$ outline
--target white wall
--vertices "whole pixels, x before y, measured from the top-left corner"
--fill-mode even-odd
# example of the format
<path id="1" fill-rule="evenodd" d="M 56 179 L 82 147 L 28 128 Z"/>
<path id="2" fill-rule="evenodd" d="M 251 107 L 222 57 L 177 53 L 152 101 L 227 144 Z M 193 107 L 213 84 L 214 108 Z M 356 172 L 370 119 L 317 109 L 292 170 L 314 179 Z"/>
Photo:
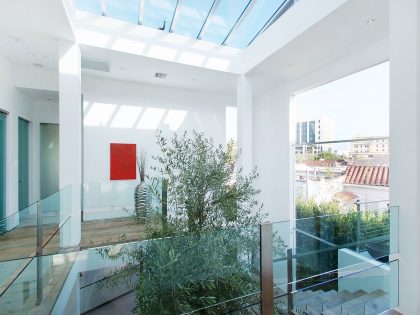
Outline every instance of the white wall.
<path id="1" fill-rule="evenodd" d="M 226 144 L 226 123 L 225 119 L 226 107 L 236 106 L 235 94 L 227 95 L 140 84 L 131 82 L 113 80 L 84 75 L 82 79 L 82 87 L 84 99 L 84 183 L 105 183 L 110 181 L 110 143 L 130 143 L 137 144 L 138 155 L 142 149 L 147 153 L 147 162 L 149 166 L 154 164 L 152 156 L 158 153 L 155 134 L 157 129 L 162 129 L 165 135 L 169 135 L 195 129 L 203 132 L 214 140 L 215 144 Z"/>
<path id="2" fill-rule="evenodd" d="M 402 314 L 420 314 L 420 274 L 419 270 L 420 258 L 420 232 L 419 227 L 420 223 L 419 206 L 420 187 L 419 183 L 420 173 L 420 150 L 419 146 L 420 126 L 420 22 L 420 3 L 416 0 L 408 0 L 404 1 L 390 0 L 390 7 L 390 144 L 390 199 L 391 205 L 400 206 L 399 223 L 400 229 L 399 238 L 400 252 L 397 256 L 400 262 L 400 309 Z M 396 227 L 391 225 L 391 230 Z"/>
<path id="3" fill-rule="evenodd" d="M 374 186 L 362 185 L 356 185 L 346 184 L 343 185 L 344 191 L 352 192 L 354 194 L 358 196 L 357 199 L 364 202 L 374 201 L 389 200 L 389 187 Z M 382 203 L 380 206 L 385 208 L 387 203 Z"/>
<path id="4" fill-rule="evenodd" d="M 6 215 L 10 215 L 18 210 L 18 125 L 18 117 L 21 117 L 31 122 L 33 117 L 29 98 L 27 97 L 21 92 L 14 88 L 12 81 L 13 67 L 6 58 L 0 55 L 0 109 L 9 113 L 7 117 L 7 135 L 6 178 Z M 33 201 L 34 196 L 32 192 L 30 192 L 30 202 Z M 32 125 L 30 125 L 30 137 L 32 134 Z"/>
<path id="5" fill-rule="evenodd" d="M 293 185 L 293 151 L 292 146 L 295 135 L 293 122 L 293 110 L 292 103 L 294 94 L 329 82 L 372 66 L 387 60 L 388 56 L 388 40 L 386 39 L 366 47 L 338 60 L 333 60 L 328 64 L 293 81 L 283 84 L 279 83 L 278 87 L 254 95 L 253 105 L 254 117 L 253 126 L 254 132 L 253 141 L 254 145 L 253 158 L 254 165 L 258 166 L 260 174 L 261 201 L 265 204 L 265 208 L 269 215 L 270 221 L 287 220 L 294 216 Z"/>
<path id="6" fill-rule="evenodd" d="M 33 149 L 32 162 L 34 166 L 32 169 L 32 176 L 30 176 L 30 179 L 35 200 L 39 200 L 40 196 L 40 124 L 45 123 L 58 124 L 59 114 L 59 104 L 55 101 L 32 101 L 31 104 L 33 112 L 33 118 L 32 122 L 33 130 L 33 138 L 32 136 Z"/>
<path id="7" fill-rule="evenodd" d="M 23 78 L 28 78 L 27 74 L 32 73 L 31 69 L 27 69 L 20 67 L 16 68 L 4 57 L 0 54 L 0 110 L 7 111 L 7 150 L 6 173 L 6 214 L 10 215 L 18 210 L 18 117 L 24 118 L 30 122 L 29 131 L 29 154 L 30 158 L 29 165 L 29 178 L 30 182 L 29 197 L 29 202 L 32 203 L 39 199 L 39 123 L 43 122 L 50 123 L 56 123 L 58 120 L 58 106 L 56 102 L 48 102 L 34 101 L 20 89 L 16 88 L 16 79 Z M 35 76 L 32 81 L 36 81 Z"/>

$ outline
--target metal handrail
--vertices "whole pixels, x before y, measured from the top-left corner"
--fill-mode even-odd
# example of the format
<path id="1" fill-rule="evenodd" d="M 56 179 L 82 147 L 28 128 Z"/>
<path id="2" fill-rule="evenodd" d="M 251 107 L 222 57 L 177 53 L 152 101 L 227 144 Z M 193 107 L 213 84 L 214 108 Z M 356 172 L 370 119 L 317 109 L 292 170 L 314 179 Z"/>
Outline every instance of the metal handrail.
<path id="1" fill-rule="evenodd" d="M 359 205 L 364 204 L 370 204 L 382 202 L 389 202 L 389 199 L 385 199 L 383 200 L 367 201 L 362 202 L 362 201 L 357 200 L 355 203 L 356 205 L 359 204 Z"/>
<path id="2" fill-rule="evenodd" d="M 384 263 L 377 264 L 367 268 L 363 268 L 362 270 L 358 270 L 341 276 L 335 279 L 329 279 L 321 283 L 314 284 L 303 288 L 292 291 L 290 294 L 293 294 L 300 291 L 306 290 L 328 283 L 344 278 L 352 276 L 374 269 L 378 268 L 382 266 L 389 265 L 397 261 L 399 261 L 399 259 L 394 259 L 394 260 Z M 295 283 L 305 281 L 312 278 L 318 277 L 323 275 L 332 274 L 332 273 L 337 274 L 339 271 L 351 266 L 349 266 L 340 269 L 336 269 L 316 275 L 303 279 L 301 279 L 293 283 Z M 274 296 L 274 299 L 285 296 L 290 293 L 286 293 L 276 296 Z"/>
<path id="3" fill-rule="evenodd" d="M 362 142 L 380 140 L 385 140 L 390 138 L 388 137 L 369 137 L 365 138 L 348 139 L 342 140 L 334 140 L 328 141 L 314 142 L 300 143 L 302 144 L 293 143 L 292 146 L 312 145 L 331 144 L 343 143 Z"/>

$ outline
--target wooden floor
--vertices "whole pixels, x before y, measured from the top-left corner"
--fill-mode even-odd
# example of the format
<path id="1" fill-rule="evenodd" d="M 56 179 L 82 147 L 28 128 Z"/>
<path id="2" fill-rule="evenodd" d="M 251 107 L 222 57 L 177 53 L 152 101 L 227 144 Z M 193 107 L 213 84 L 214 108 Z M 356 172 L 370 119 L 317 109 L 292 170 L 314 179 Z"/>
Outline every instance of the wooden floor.
<path id="1" fill-rule="evenodd" d="M 0 236 L 0 261 L 5 261 L 18 259 L 31 257 L 35 256 L 36 250 L 36 246 L 37 232 L 35 226 L 25 226 L 23 227 L 17 227 L 1 235 Z M 58 230 L 58 225 L 52 224 L 50 225 L 45 225 L 43 231 L 43 236 L 44 244 L 53 237 L 54 233 Z M 52 240 L 53 243 L 57 240 Z"/>
<path id="2" fill-rule="evenodd" d="M 135 223 L 131 218 L 119 218 L 115 219 L 99 220 L 82 222 L 82 236 L 80 248 L 87 248 L 91 247 L 130 241 L 142 239 L 144 230 L 144 225 Z M 35 256 L 36 250 L 36 227 L 32 226 L 18 227 L 0 235 L 0 261 L 6 261 L 26 258 Z M 43 233 L 44 244 L 46 244 L 43 253 L 45 255 L 60 253 L 60 233 L 53 234 L 59 229 L 57 225 L 44 226 Z"/>
<path id="3" fill-rule="evenodd" d="M 32 258 L 36 253 L 36 227 L 32 226 L 14 228 L 0 236 L 0 262 L 4 261 L 0 269 L 2 275 L 0 278 L 0 295 L 7 290 L 7 291 L 2 297 L 1 304 L 7 305 L 7 312 L 4 308 L 5 314 L 16 311 L 13 307 L 18 302 L 14 297 L 18 297 L 23 313 L 27 314 L 28 310 L 34 307 L 34 301 L 35 295 L 33 291 L 36 272 L 32 270 L 36 264 Z M 80 245 L 80 249 L 104 245 L 137 240 L 142 239 L 145 227 L 143 224 L 137 224 L 130 218 L 112 219 L 82 222 L 82 239 Z M 44 226 L 43 232 L 44 248 L 43 255 L 59 254 L 55 256 L 65 257 L 65 262 L 50 269 L 53 276 L 47 281 L 48 285 L 43 288 L 45 299 L 43 305 L 51 306 L 65 279 L 76 255 L 79 248 L 69 251 L 76 251 L 73 253 L 61 254 L 65 249 L 60 248 L 60 232 L 56 233 L 58 225 Z M 43 256 L 47 259 L 52 256 Z"/>
<path id="4" fill-rule="evenodd" d="M 82 222 L 82 237 L 80 245 L 80 249 L 110 244 L 133 241 L 143 239 L 144 232 L 145 228 L 145 224 L 137 224 L 130 218 L 119 218 L 115 219 L 99 220 Z"/>

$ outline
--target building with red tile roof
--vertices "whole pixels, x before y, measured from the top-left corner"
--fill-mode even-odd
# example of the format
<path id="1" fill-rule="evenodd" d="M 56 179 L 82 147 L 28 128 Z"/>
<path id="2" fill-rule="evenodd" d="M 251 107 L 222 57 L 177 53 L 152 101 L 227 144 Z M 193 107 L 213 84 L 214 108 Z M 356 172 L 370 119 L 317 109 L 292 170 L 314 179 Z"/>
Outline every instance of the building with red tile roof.
<path id="1" fill-rule="evenodd" d="M 377 186 L 389 187 L 389 166 L 367 166 L 349 165 L 346 170 L 344 184 Z"/>

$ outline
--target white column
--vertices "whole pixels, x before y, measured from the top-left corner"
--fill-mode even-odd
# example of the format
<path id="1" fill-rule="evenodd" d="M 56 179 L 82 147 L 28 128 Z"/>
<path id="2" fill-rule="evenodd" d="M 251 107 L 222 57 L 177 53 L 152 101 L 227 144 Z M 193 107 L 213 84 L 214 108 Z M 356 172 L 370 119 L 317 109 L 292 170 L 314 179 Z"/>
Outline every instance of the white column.
<path id="1" fill-rule="evenodd" d="M 238 147 L 242 152 L 240 163 L 240 165 L 246 173 L 250 172 L 253 168 L 253 99 L 253 95 L 251 82 L 249 80 L 244 74 L 237 80 L 237 123 L 238 131 L 237 135 L 238 139 Z"/>
<path id="2" fill-rule="evenodd" d="M 419 119 L 420 99 L 419 95 L 420 63 L 419 47 L 420 41 L 420 10 L 418 0 L 390 0 L 390 152 L 390 204 L 400 206 L 399 219 L 399 249 L 400 253 L 399 286 L 400 308 L 403 314 L 420 314 L 420 226 L 419 205 L 420 188 L 419 184 L 420 176 L 420 129 Z"/>
<path id="3" fill-rule="evenodd" d="M 81 56 L 80 49 L 77 43 L 63 41 L 60 43 L 59 52 L 59 123 L 60 127 L 59 131 L 60 155 L 59 167 L 60 177 L 60 189 L 61 189 L 71 184 L 71 245 L 75 245 L 79 244 L 81 236 L 81 192 L 82 148 L 82 125 L 81 102 Z"/>

